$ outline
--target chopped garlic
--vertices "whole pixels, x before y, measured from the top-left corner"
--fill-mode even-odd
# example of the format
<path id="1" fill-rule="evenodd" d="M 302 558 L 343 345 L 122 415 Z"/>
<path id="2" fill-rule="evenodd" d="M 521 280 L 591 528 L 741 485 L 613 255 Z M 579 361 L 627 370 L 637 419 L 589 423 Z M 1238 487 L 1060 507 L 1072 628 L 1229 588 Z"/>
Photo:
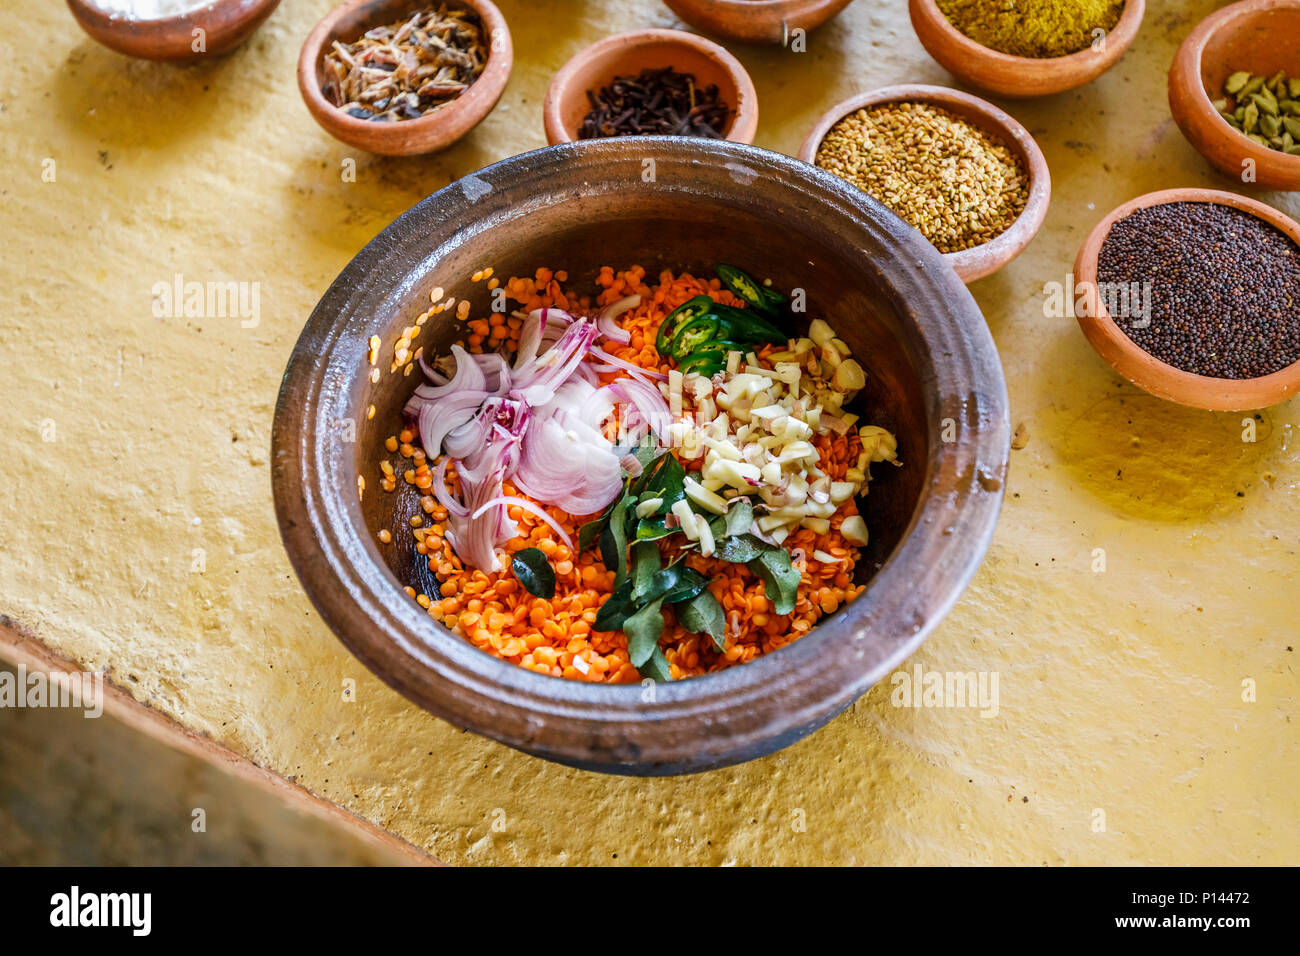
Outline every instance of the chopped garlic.
<path id="1" fill-rule="evenodd" d="M 705 488 L 693 478 L 688 476 L 684 480 L 683 485 L 686 495 L 702 507 L 717 514 L 725 514 L 728 504 L 725 500 L 713 492 Z"/>
<path id="2" fill-rule="evenodd" d="M 695 515 L 695 522 L 697 535 L 701 545 L 700 550 L 701 555 L 705 557 L 712 555 L 715 551 L 715 540 L 707 520 L 702 515 Z"/>
<path id="3" fill-rule="evenodd" d="M 694 513 L 687 502 L 683 499 L 674 503 L 671 509 L 672 513 L 678 518 L 681 529 L 691 541 L 698 540 L 698 533 Z"/>
<path id="4" fill-rule="evenodd" d="M 865 546 L 868 542 L 868 531 L 864 521 L 860 515 L 854 515 L 845 519 L 841 525 L 840 531 L 847 541 L 859 547 Z"/>
<path id="5" fill-rule="evenodd" d="M 635 511 L 637 518 L 645 518 L 653 514 L 662 505 L 663 501 L 662 496 L 648 499 L 636 505 Z"/>

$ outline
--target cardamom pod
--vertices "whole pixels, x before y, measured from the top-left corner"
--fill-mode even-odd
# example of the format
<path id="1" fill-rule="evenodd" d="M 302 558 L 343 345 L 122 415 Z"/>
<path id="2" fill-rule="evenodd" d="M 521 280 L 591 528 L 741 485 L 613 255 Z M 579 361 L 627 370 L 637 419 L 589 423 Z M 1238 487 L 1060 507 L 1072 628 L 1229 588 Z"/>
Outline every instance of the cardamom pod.
<path id="1" fill-rule="evenodd" d="M 1266 89 L 1262 89 L 1259 93 L 1252 95 L 1251 100 L 1258 105 L 1261 111 L 1273 115 L 1277 115 L 1279 111 L 1278 102 L 1271 92 Z"/>
<path id="2" fill-rule="evenodd" d="M 1259 119 L 1260 111 L 1256 102 L 1253 100 L 1246 106 L 1244 115 L 1242 120 L 1243 126 L 1247 133 L 1253 133 L 1257 128 Z"/>
<path id="3" fill-rule="evenodd" d="M 1254 76 L 1246 83 L 1241 90 L 1241 98 L 1248 97 L 1261 89 L 1264 83 L 1264 77 Z"/>
<path id="4" fill-rule="evenodd" d="M 1280 136 L 1282 128 L 1282 122 L 1277 116 L 1264 114 L 1260 117 L 1259 126 L 1261 134 L 1270 139 Z"/>
<path id="5" fill-rule="evenodd" d="M 1234 95 L 1243 89 L 1246 84 L 1251 78 L 1251 73 L 1244 71 L 1238 71 L 1229 76 L 1225 84 L 1225 91 L 1230 95 Z"/>
<path id="6" fill-rule="evenodd" d="M 1288 79 L 1288 91 L 1291 99 L 1300 99 L 1300 77 Z"/>
<path id="7" fill-rule="evenodd" d="M 1283 127 L 1294 137 L 1300 141 L 1300 118 L 1292 117 L 1287 117 L 1282 120 Z"/>

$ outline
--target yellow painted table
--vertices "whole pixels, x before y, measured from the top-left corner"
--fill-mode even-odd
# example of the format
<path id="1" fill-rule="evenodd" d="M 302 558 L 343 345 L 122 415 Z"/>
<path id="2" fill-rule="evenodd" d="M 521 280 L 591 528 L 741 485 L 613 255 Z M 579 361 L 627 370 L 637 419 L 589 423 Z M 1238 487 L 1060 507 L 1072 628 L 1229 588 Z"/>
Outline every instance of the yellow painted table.
<path id="1" fill-rule="evenodd" d="M 885 683 L 812 738 L 759 762 L 685 779 L 615 779 L 554 766 L 448 727 L 387 689 L 336 643 L 304 597 L 280 547 L 269 494 L 268 432 L 282 369 L 306 315 L 345 262 L 397 214 L 450 180 L 512 153 L 544 145 L 540 104 L 549 75 L 586 42 L 626 28 L 676 23 L 661 3 L 503 0 L 518 58 L 502 104 L 471 136 L 440 157 L 396 161 L 359 154 L 323 135 L 300 102 L 293 75 L 299 44 L 329 0 L 287 0 L 247 45 L 228 58 L 187 68 L 131 61 L 94 45 L 60 4 L 2 0 L 0 107 L 0 280 L 8 305 L 2 310 L 0 612 L 60 656 L 99 670 L 140 702 L 451 863 L 1296 863 L 1300 795 L 1296 713 L 1297 567 L 1300 560 L 1300 402 L 1261 411 L 1249 443 L 1239 414 L 1209 414 L 1162 403 L 1120 382 L 1088 348 L 1073 319 L 1044 317 L 1043 284 L 1064 279 L 1085 233 L 1106 210 L 1141 192 L 1179 184 L 1225 186 L 1177 132 L 1167 112 L 1164 75 L 1177 44 L 1213 2 L 1153 2 L 1135 47 L 1108 75 L 1082 90 L 1007 107 L 1037 136 L 1051 165 L 1055 196 L 1044 229 L 1018 262 L 973 287 L 1002 353 L 1016 422 L 1026 423 L 1028 446 L 1014 453 L 1005 510 L 987 560 L 965 597 L 907 667 L 998 674 L 997 716 L 969 709 L 895 707 Z M 902 0 L 859 0 L 795 51 L 737 47 L 759 90 L 761 145 L 792 154 L 819 112 L 853 92 L 897 82 L 952 82 L 915 41 Z M 257 283 L 257 318 L 155 316 L 153 287 L 176 280 Z M 1296 216 L 1298 197 L 1261 194 Z"/>

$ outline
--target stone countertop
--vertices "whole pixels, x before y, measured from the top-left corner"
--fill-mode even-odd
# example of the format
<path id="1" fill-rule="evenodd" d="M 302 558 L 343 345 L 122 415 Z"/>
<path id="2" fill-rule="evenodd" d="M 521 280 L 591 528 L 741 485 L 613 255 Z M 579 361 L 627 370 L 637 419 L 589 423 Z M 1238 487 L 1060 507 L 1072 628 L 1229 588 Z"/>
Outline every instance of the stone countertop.
<path id="1" fill-rule="evenodd" d="M 1041 863 L 1288 864 L 1297 862 L 1296 595 L 1300 540 L 1300 402 L 1245 415 L 1201 412 L 1158 401 L 1119 380 L 1088 346 L 1073 319 L 1044 317 L 1044 284 L 1065 281 L 1083 236 L 1108 209 L 1142 192 L 1177 185 L 1235 188 L 1195 154 L 1169 118 L 1164 76 L 1177 45 L 1214 2 L 1152 2 L 1133 50 L 1110 72 L 1086 88 L 1031 102 L 1000 102 L 1037 136 L 1051 167 L 1055 195 L 1044 228 L 1020 260 L 973 287 L 1003 357 L 1015 424 L 1023 423 L 1029 443 L 1013 453 L 1004 513 L 986 562 L 956 608 L 905 669 L 996 673 L 999 710 L 893 707 L 887 681 L 813 737 L 762 761 L 684 779 L 618 779 L 555 766 L 449 727 L 382 685 L 330 635 L 301 591 L 280 545 L 270 498 L 269 428 L 281 374 L 302 323 L 335 274 L 387 223 L 426 194 L 496 159 L 544 144 L 540 102 L 550 74 L 596 37 L 634 27 L 679 25 L 661 2 L 501 0 L 517 49 L 514 73 L 498 109 L 448 153 L 412 160 L 363 155 L 325 136 L 299 101 L 294 70 L 300 43 L 330 0 L 286 0 L 247 45 L 226 58 L 183 68 L 126 59 L 85 37 L 62 5 L 0 0 L 7 26 L 0 48 L 11 67 L 0 82 L 0 281 L 10 301 L 0 318 L 5 372 L 0 420 L 10 441 L 0 466 L 0 613 L 65 658 L 101 670 L 134 697 L 264 767 L 453 863 Z M 755 78 L 762 112 L 756 144 L 793 154 L 813 120 L 832 103 L 857 91 L 900 82 L 952 83 L 915 40 L 902 0 L 860 0 L 808 38 L 808 51 L 731 46 Z M 152 287 L 176 279 L 257 283 L 259 319 L 154 316 Z M 1298 195 L 1257 194 L 1299 216 Z"/>

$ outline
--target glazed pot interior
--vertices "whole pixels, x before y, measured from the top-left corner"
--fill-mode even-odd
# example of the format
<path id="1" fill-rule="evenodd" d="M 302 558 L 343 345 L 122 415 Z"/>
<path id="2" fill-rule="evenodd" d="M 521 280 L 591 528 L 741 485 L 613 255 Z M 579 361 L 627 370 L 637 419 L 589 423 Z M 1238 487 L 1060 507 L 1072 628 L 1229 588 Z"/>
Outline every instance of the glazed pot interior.
<path id="1" fill-rule="evenodd" d="M 380 491 L 379 459 L 396 459 L 383 448 L 385 439 L 402 429 L 401 408 L 423 378 L 418 367 L 408 376 L 388 373 L 393 341 L 429 306 L 429 289 L 440 285 L 446 294 L 471 303 L 470 318 L 486 317 L 492 308 L 486 282 L 471 283 L 470 275 L 490 265 L 503 284 L 511 276 L 531 277 L 539 267 L 568 272 L 567 289 L 595 297 L 595 276 L 604 264 L 620 270 L 636 265 L 645 267 L 648 285 L 664 269 L 712 278 L 718 263 L 731 263 L 785 291 L 803 289 L 808 307 L 795 333 L 802 334 L 811 318 L 824 318 L 839 333 L 867 372 L 867 384 L 851 408 L 861 416 L 859 424 L 879 424 L 897 435 L 900 466 L 873 464 L 870 491 L 859 503 L 871 535 L 857 568 L 857 581 L 866 584 L 900 543 L 913 519 L 927 475 L 928 439 L 939 426 L 929 420 L 922 385 L 923 363 L 881 276 L 857 250 L 839 247 L 815 221 L 765 203 L 744 207 L 697 196 L 662 196 L 651 190 L 632 188 L 530 209 L 525 216 L 491 223 L 442 255 L 425 276 L 390 301 L 392 312 L 380 353 L 381 382 L 375 387 L 365 380 L 355 408 L 361 425 L 352 465 L 367 482 L 362 504 L 367 538 L 388 527 L 394 540 L 378 552 L 398 582 L 436 598 L 437 584 L 415 546 L 408 519 L 419 512 L 420 491 L 400 479 L 394 493 Z M 428 358 L 445 354 L 452 343 L 465 339 L 468 331 L 449 310 L 430 317 L 416 340 Z M 429 619 L 429 632 L 457 641 Z M 377 408 L 372 420 L 363 413 L 370 402 Z"/>
<path id="2" fill-rule="evenodd" d="M 1200 64 L 1202 82 L 1210 101 L 1221 97 L 1224 83 L 1231 74 L 1242 70 L 1267 77 L 1283 70 L 1289 76 L 1300 76 L 1300 6 L 1273 9 L 1245 10 L 1227 19 L 1205 41 Z"/>

